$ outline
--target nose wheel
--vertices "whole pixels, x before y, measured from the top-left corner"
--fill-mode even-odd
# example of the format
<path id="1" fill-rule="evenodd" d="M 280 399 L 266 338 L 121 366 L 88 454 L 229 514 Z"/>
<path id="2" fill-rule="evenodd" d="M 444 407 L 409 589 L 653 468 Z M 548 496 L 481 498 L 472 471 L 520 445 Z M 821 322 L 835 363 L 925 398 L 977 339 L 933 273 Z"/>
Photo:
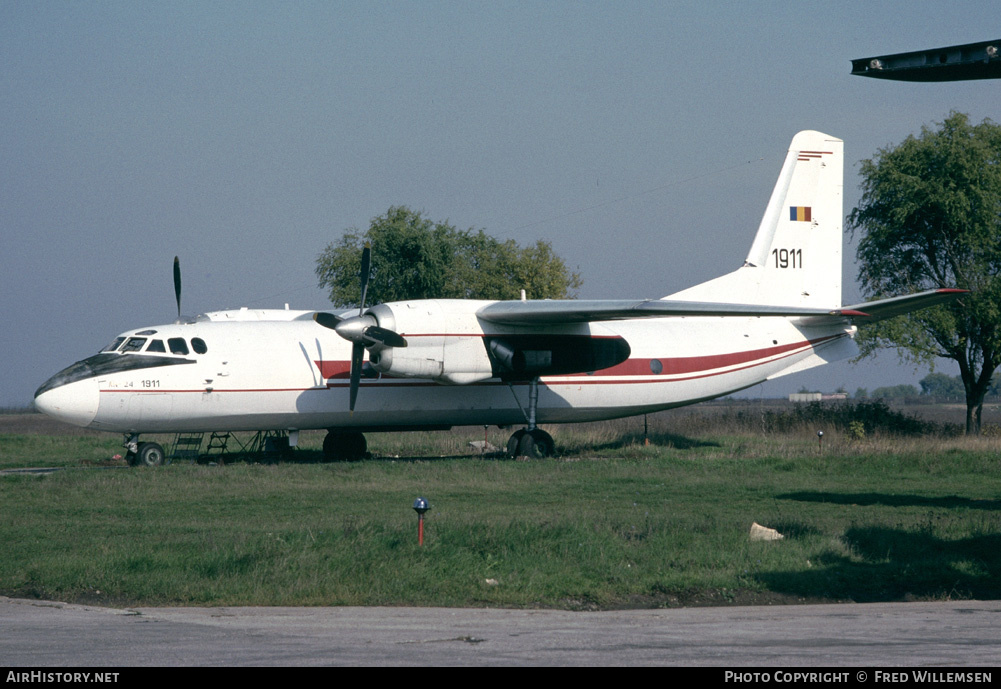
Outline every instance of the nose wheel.
<path id="1" fill-rule="evenodd" d="M 126 460 L 129 465 L 134 467 L 141 466 L 163 466 L 166 462 L 166 456 L 163 447 L 157 443 L 153 442 L 138 442 L 138 434 L 132 434 L 126 438 L 124 445 L 127 449 L 126 456 Z"/>

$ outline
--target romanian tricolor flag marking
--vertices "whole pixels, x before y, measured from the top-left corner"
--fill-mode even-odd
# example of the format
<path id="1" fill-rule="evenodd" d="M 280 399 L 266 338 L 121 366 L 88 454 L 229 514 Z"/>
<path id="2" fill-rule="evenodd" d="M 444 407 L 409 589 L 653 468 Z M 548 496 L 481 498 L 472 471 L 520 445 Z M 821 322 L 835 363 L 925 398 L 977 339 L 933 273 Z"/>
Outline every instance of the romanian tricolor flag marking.
<path id="1" fill-rule="evenodd" d="M 794 207 L 790 207 L 790 220 L 800 222 L 810 222 L 812 218 L 811 207 Z"/>

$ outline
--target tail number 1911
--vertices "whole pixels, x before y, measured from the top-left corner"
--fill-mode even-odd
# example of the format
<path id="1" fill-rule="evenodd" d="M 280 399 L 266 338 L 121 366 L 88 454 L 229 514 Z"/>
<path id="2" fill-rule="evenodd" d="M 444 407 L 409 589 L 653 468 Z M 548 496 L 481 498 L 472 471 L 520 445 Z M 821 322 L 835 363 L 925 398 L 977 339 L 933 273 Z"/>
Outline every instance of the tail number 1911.
<path id="1" fill-rule="evenodd" d="M 803 268 L 802 249 L 773 249 L 771 253 L 774 258 L 776 268 L 787 269 L 785 268 L 799 269 Z"/>

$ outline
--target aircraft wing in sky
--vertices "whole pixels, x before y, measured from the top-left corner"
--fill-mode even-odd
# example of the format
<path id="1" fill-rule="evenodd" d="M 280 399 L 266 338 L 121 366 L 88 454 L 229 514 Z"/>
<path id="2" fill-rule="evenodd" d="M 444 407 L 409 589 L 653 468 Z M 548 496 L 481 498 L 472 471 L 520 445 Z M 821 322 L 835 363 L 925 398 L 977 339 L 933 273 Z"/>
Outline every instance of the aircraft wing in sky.
<path id="1" fill-rule="evenodd" d="M 516 325 L 538 325 L 575 323 L 673 316 L 765 317 L 854 316 L 843 309 L 822 309 L 803 307 L 790 307 L 755 304 L 738 304 L 673 300 L 541 300 L 521 301 L 514 300 L 493 303 L 479 310 L 476 314 L 481 320 L 497 324 Z"/>
<path id="2" fill-rule="evenodd" d="M 663 317 L 770 317 L 798 317 L 814 319 L 850 318 L 857 323 L 871 323 L 954 300 L 968 291 L 958 289 L 936 289 L 915 294 L 889 298 L 833 309 L 825 309 L 749 304 L 702 302 L 663 299 L 659 300 L 555 300 L 505 301 L 495 302 L 479 310 L 477 315 L 481 320 L 496 324 L 532 326 Z"/>

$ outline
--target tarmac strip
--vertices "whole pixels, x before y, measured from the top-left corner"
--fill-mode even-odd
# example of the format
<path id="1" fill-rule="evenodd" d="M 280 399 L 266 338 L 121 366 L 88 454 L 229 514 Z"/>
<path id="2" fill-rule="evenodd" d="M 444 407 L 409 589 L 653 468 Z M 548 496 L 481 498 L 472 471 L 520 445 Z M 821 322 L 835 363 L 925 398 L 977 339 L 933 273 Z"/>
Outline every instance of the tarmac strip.
<path id="1" fill-rule="evenodd" d="M 696 608 L 587 612 L 548 610 L 324 607 L 152 608 L 117 609 L 0 597 L 0 646 L 5 665 L 27 667 L 56 666 L 106 667 L 163 666 L 594 666 L 678 665 L 750 667 L 995 666 L 1001 654 L 1001 601 L 967 601 Z"/>

